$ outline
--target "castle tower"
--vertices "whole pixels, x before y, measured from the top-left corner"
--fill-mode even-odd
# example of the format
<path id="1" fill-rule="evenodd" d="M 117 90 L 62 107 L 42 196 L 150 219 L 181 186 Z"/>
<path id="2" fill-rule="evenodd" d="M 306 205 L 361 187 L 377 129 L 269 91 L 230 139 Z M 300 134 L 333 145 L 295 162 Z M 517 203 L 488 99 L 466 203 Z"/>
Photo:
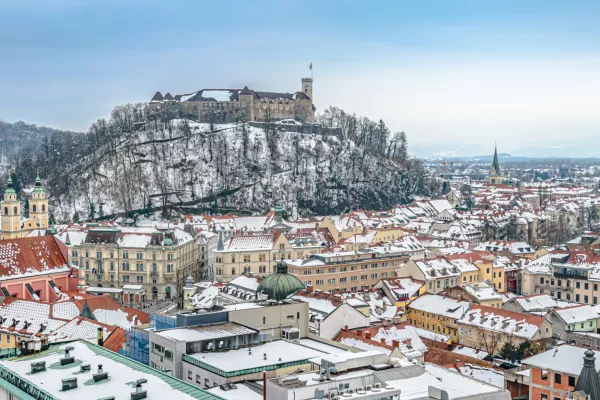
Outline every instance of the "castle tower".
<path id="1" fill-rule="evenodd" d="M 246 113 L 246 121 L 255 121 L 254 110 L 254 94 L 249 90 L 246 85 L 239 93 L 238 97 L 241 107 Z"/>
<path id="2" fill-rule="evenodd" d="M 7 186 L 4 193 L 4 199 L 1 204 L 1 229 L 2 239 L 10 239 L 19 238 L 22 236 L 21 227 L 21 204 L 14 189 L 13 183 L 9 170 Z"/>
<path id="3" fill-rule="evenodd" d="M 35 185 L 29 203 L 29 217 L 35 220 L 37 225 L 39 229 L 44 230 L 48 228 L 48 201 L 45 194 L 44 188 L 42 187 L 40 177 L 39 179 L 39 172 L 36 177 Z"/>
<path id="4" fill-rule="evenodd" d="M 490 172 L 489 177 L 489 183 L 492 184 L 501 184 L 503 179 L 501 173 L 500 175 L 500 170 L 497 150 L 497 146 L 495 146 L 495 149 L 493 161 Z"/>
<path id="5" fill-rule="evenodd" d="M 312 101 L 313 97 L 313 79 L 311 78 L 303 78 L 301 79 L 302 83 L 302 92 L 308 96 Z"/>

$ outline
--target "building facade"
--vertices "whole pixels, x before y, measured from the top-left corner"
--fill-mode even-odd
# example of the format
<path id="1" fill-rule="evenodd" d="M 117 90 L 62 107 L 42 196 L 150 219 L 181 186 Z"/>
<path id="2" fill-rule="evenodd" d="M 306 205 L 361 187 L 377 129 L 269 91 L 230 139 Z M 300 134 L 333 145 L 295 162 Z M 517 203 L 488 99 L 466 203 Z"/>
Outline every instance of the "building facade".
<path id="1" fill-rule="evenodd" d="M 178 228 L 162 231 L 151 228 L 113 228 L 93 227 L 88 229 L 82 241 L 76 244 L 71 242 L 68 230 L 62 234 L 66 244 L 70 247 L 72 263 L 78 266 L 80 271 L 80 278 L 86 285 L 94 287 L 121 288 L 130 284 L 141 285 L 145 290 L 146 299 L 161 300 L 177 298 L 181 297 L 187 276 L 191 275 L 198 280 L 203 265 L 198 258 L 199 248 L 197 240 L 193 235 Z"/>
<path id="2" fill-rule="evenodd" d="M 315 291 L 344 292 L 371 289 L 382 279 L 389 278 L 396 276 L 396 271 L 410 260 L 410 256 L 402 251 L 396 251 L 394 247 L 373 247 L 359 251 L 315 254 L 305 258 L 288 261 L 289 273 L 295 276 L 303 282 L 305 286 L 314 288 Z"/>
<path id="3" fill-rule="evenodd" d="M 243 274 L 265 276 L 275 272 L 277 263 L 283 260 L 301 259 L 321 252 L 325 247 L 311 234 L 288 234 L 278 231 L 272 233 L 255 235 L 233 236 L 224 242 L 222 234 L 219 234 L 217 247 L 213 254 L 214 260 L 213 270 L 215 279 L 229 281 Z"/>

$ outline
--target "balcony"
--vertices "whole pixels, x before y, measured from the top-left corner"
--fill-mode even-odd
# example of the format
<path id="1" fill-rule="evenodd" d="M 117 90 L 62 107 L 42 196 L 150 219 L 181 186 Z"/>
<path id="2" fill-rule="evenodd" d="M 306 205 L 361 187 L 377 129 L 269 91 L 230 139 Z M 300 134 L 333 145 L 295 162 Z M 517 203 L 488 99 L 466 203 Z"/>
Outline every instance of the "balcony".
<path id="1" fill-rule="evenodd" d="M 588 280 L 588 279 L 587 275 L 577 275 L 566 273 L 561 273 L 555 272 L 554 275 L 555 278 L 567 279 L 571 279 Z"/>

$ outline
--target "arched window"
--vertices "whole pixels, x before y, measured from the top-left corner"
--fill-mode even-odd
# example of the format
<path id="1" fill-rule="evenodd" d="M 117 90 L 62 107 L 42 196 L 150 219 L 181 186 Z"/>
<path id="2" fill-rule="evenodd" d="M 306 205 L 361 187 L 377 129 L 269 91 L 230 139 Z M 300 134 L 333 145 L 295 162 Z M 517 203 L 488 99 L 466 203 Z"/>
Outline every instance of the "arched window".
<path id="1" fill-rule="evenodd" d="M 32 206 L 32 212 L 35 213 L 37 208 L 35 204 L 33 205 Z"/>
<path id="2" fill-rule="evenodd" d="M 14 208 L 14 215 L 18 215 L 18 210 L 16 206 Z"/>
<path id="3" fill-rule="evenodd" d="M 42 204 L 42 212 L 45 212 L 46 210 L 45 206 L 46 205 Z"/>

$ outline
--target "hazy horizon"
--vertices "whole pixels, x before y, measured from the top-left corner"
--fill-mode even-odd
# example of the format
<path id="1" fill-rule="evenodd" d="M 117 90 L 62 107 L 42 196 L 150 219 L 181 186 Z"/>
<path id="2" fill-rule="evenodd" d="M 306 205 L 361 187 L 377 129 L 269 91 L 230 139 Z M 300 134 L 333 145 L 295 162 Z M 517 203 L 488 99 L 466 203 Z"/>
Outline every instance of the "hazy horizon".
<path id="1" fill-rule="evenodd" d="M 374 119 L 383 119 L 392 130 L 407 132 L 410 152 L 420 156 L 473 156 L 492 153 L 496 141 L 500 152 L 523 156 L 585 157 L 600 156 L 600 151 L 592 146 L 600 130 L 600 80 L 596 77 L 600 66 L 600 27 L 597 23 L 600 4 L 593 2 L 564 3 L 556 1 L 504 2 L 439 2 L 368 4 L 357 2 L 304 2 L 296 4 L 275 2 L 210 4 L 196 2 L 110 1 L 94 4 L 80 0 L 59 0 L 48 3 L 37 0 L 29 0 L 0 5 L 0 86 L 4 89 L 0 101 L 0 119 L 12 122 L 20 120 L 56 128 L 85 131 L 95 119 L 108 117 L 112 108 L 118 104 L 148 101 L 155 92 L 187 93 L 206 87 L 248 87 L 259 90 L 292 92 L 300 89 L 300 77 L 309 76 L 308 64 L 314 64 L 314 100 L 318 113 L 331 105 Z"/>

